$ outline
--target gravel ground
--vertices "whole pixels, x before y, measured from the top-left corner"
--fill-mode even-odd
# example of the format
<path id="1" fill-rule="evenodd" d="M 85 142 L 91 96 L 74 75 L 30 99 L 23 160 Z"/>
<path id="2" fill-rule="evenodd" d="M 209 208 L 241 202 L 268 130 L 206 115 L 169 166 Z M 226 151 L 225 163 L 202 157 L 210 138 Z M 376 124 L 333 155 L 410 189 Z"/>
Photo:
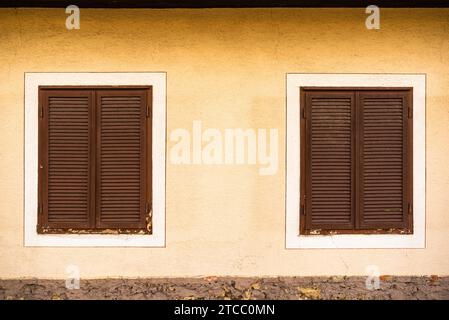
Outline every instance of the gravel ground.
<path id="1" fill-rule="evenodd" d="M 80 289 L 66 289 L 64 280 L 45 280 L 37 279 L 15 280 L 0 280 L 0 300 L 17 299 L 157 299 L 224 299 L 228 300 L 239 299 L 341 299 L 449 299 L 449 277 L 428 276 L 418 277 L 380 276 L 380 288 L 376 290 L 367 290 L 365 283 L 366 277 L 345 277 L 341 276 L 327 277 L 293 277 L 259 278 L 215 277 L 211 276 L 202 278 L 161 278 L 139 279 L 114 279 L 80 280 Z"/>

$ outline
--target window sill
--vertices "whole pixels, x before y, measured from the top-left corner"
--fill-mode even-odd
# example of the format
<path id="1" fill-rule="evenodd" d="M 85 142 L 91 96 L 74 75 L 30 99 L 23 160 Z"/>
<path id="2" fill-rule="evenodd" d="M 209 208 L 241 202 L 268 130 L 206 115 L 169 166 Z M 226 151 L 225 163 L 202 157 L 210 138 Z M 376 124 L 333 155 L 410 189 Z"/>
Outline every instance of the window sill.
<path id="1" fill-rule="evenodd" d="M 289 249 L 384 249 L 405 248 L 416 249 L 425 248 L 424 243 L 424 238 L 422 234 L 320 234 L 316 235 L 304 235 L 288 236 L 286 240 L 286 248 Z"/>
<path id="2" fill-rule="evenodd" d="M 160 234 L 35 234 L 37 235 L 27 237 L 27 246 L 40 247 L 165 247 L 165 238 Z"/>

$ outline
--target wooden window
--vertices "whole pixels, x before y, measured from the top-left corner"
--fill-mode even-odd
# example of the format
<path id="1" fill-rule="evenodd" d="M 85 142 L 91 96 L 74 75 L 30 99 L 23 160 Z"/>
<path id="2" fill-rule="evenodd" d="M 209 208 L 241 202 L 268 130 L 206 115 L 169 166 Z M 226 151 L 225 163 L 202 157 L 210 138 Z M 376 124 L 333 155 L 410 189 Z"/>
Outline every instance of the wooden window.
<path id="1" fill-rule="evenodd" d="M 300 234 L 351 233 L 412 233 L 412 88 L 378 88 L 301 88 L 300 96 L 301 114 L 300 126 L 301 130 L 301 193 Z"/>
<path id="2" fill-rule="evenodd" d="M 99 233 L 117 232 L 124 233 L 151 233 L 151 87 L 127 88 L 116 87 L 76 88 L 39 87 L 39 133 L 38 214 L 38 233 L 78 233 L 82 232 Z"/>

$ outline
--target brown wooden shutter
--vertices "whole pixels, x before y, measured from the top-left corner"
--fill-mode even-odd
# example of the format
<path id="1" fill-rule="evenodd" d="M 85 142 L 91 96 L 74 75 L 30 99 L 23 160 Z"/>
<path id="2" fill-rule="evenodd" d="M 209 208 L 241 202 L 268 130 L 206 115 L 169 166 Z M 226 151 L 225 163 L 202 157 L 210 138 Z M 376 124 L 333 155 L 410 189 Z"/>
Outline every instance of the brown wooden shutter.
<path id="1" fill-rule="evenodd" d="M 302 117 L 301 122 L 301 233 L 320 233 L 325 230 L 346 233 L 409 233 L 413 232 L 412 213 L 412 90 L 408 88 L 366 89 L 337 88 L 327 89 L 311 88 L 301 90 Z"/>
<path id="2" fill-rule="evenodd" d="M 100 90 L 96 92 L 97 110 L 96 114 L 97 122 L 97 228 L 146 228 L 145 217 L 150 207 L 147 182 L 147 166 L 148 158 L 147 143 L 149 127 L 149 119 L 150 105 L 148 107 L 147 90 Z"/>
<path id="3" fill-rule="evenodd" d="M 91 90 L 43 90 L 40 96 L 39 117 L 39 210 L 38 229 L 47 228 L 88 228 L 93 226 L 94 218 L 91 203 L 93 175 L 91 168 L 92 162 L 92 122 L 93 98 Z"/>
<path id="4" fill-rule="evenodd" d="M 408 228 L 409 211 L 411 211 L 411 123 L 411 91 L 376 91 L 374 92 L 359 92 L 360 126 L 360 151 L 359 155 L 360 171 L 359 189 L 360 194 L 359 213 L 359 227 L 364 229 L 377 228 Z"/>
<path id="5" fill-rule="evenodd" d="M 306 212 L 306 229 L 352 229 L 354 220 L 353 207 L 353 191 L 352 187 L 354 150 L 353 144 L 354 102 L 354 94 L 350 92 L 331 92 L 318 91 L 305 93 L 305 108 L 304 112 L 306 133 L 305 168 L 305 189 L 303 194 L 304 212 Z"/>

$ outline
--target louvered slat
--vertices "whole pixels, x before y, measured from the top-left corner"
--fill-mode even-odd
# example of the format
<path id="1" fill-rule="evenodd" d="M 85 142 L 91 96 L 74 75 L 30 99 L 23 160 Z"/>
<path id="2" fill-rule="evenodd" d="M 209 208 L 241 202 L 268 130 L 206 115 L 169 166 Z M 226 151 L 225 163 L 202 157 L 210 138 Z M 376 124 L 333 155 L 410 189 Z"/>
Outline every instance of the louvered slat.
<path id="1" fill-rule="evenodd" d="M 44 226 L 56 228 L 86 228 L 90 226 L 89 206 L 90 202 L 90 149 L 89 143 L 90 133 L 89 119 L 92 106 L 91 91 L 76 91 L 68 93 L 67 91 L 48 91 L 44 97 L 44 113 L 46 124 L 46 133 L 47 139 L 43 145 L 45 158 L 43 167 L 46 171 L 45 187 L 47 200 L 44 204 Z"/>
<path id="2" fill-rule="evenodd" d="M 408 111 L 405 93 L 384 92 L 366 93 L 360 93 L 360 146 L 360 224 L 362 228 L 406 227 L 408 202 L 406 202 L 407 188 L 406 172 L 407 164 L 406 150 L 407 146 L 407 121 Z"/>
<path id="3" fill-rule="evenodd" d="M 100 228 L 141 228 L 145 226 L 145 147 L 145 132 L 146 100 L 143 91 L 111 91 L 103 90 L 97 92 L 97 128 L 99 144 L 97 150 L 97 223 Z"/>
<path id="4" fill-rule="evenodd" d="M 306 109 L 308 133 L 307 185 L 308 189 L 306 193 L 308 198 L 306 208 L 307 214 L 306 223 L 308 229 L 341 229 L 352 228 L 353 221 L 352 179 L 353 173 L 352 164 L 353 154 L 352 139 L 354 104 L 354 95 L 350 93 L 326 92 L 306 93 Z"/>

